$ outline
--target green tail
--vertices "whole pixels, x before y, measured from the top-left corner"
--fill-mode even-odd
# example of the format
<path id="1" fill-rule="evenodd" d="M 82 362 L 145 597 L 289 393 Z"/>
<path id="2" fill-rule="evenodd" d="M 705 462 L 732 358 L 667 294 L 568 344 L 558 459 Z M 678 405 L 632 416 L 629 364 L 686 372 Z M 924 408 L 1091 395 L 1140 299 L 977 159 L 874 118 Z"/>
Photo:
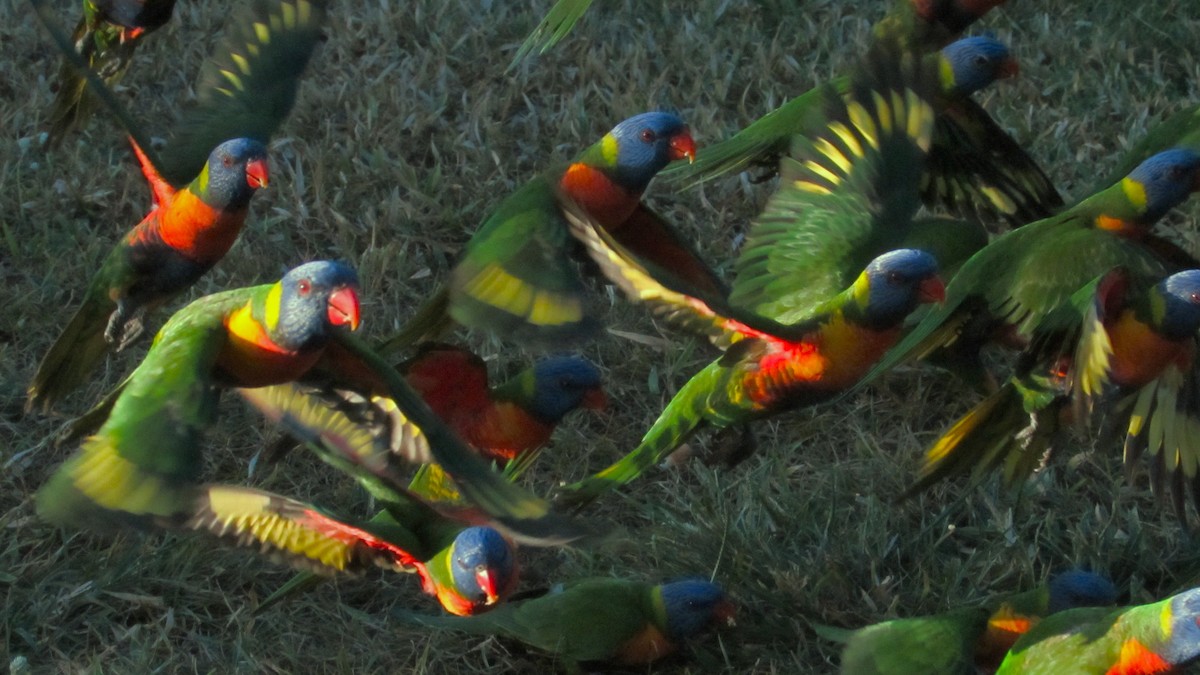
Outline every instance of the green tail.
<path id="1" fill-rule="evenodd" d="M 523 43 L 507 69 L 512 69 L 527 56 L 535 52 L 542 55 L 565 37 L 591 5 L 592 0 L 558 0 Z"/>
<path id="2" fill-rule="evenodd" d="M 103 334 L 110 315 L 115 309 L 115 304 L 103 297 L 99 298 L 93 296 L 86 299 L 54 344 L 43 358 L 27 389 L 26 413 L 38 409 L 44 412 L 48 411 L 64 397 L 79 386 L 104 358 L 109 346 Z"/>

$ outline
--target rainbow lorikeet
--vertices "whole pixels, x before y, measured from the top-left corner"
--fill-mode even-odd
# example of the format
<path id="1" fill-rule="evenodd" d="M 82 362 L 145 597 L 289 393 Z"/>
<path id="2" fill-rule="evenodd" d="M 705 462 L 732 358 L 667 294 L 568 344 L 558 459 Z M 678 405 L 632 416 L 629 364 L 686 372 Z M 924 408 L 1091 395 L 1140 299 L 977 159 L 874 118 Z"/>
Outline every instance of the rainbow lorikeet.
<path id="1" fill-rule="evenodd" d="M 514 479 L 533 463 L 563 417 L 577 408 L 602 409 L 606 403 L 599 370 L 590 362 L 578 356 L 562 356 L 543 359 L 501 384 L 489 388 L 486 364 L 479 357 L 464 349 L 445 344 L 425 343 L 414 358 L 402 365 L 400 370 L 433 411 L 461 438 L 484 457 L 508 467 L 507 475 Z M 431 498 L 455 500 L 456 492 L 436 464 L 422 466 L 409 486 L 410 490 Z"/>
<path id="2" fill-rule="evenodd" d="M 930 58 L 939 64 L 941 87 L 934 106 L 938 113 L 921 187 L 921 198 L 927 205 L 985 220 L 998 215 L 1018 224 L 1049 215 L 1063 204 L 1051 182 L 1033 159 L 970 97 L 993 82 L 1017 74 L 1017 65 L 1007 46 L 990 37 L 968 37 L 952 43 Z M 669 167 L 663 175 L 694 183 L 753 166 L 768 168 L 768 175 L 775 172 L 780 157 L 786 154 L 792 138 L 820 115 L 824 89 L 819 87 L 793 99 L 758 120 L 734 136 L 700 151 L 694 164 Z M 830 83 L 834 90 L 844 95 L 850 86 L 850 77 L 842 77 Z"/>
<path id="3" fill-rule="evenodd" d="M 144 37 L 167 23 L 172 15 L 176 0 L 83 0 L 83 15 L 70 38 L 73 48 L 81 60 L 109 86 L 114 85 L 124 74 L 131 62 L 136 47 Z M 47 142 L 53 146 L 59 144 L 66 133 L 83 123 L 95 107 L 95 102 L 88 93 L 86 79 L 80 76 L 73 62 L 67 59 L 60 69 L 56 95 L 51 114 Z"/>
<path id="4" fill-rule="evenodd" d="M 1081 608 L 1062 612 L 1046 618 L 1017 641 L 997 671 L 997 675 L 1150 675 L 1192 672 L 1189 667 L 1200 662 L 1200 589 L 1192 589 L 1155 603 L 1115 609 Z"/>
<path id="5" fill-rule="evenodd" d="M 595 319 L 584 314 L 583 285 L 570 254 L 573 245 L 562 212 L 564 199 L 579 204 L 625 245 L 701 287 L 718 293 L 723 283 L 696 256 L 687 242 L 641 202 L 642 194 L 658 171 L 673 159 L 694 157 L 695 146 L 687 126 L 675 115 L 664 112 L 641 113 L 622 122 L 568 165 L 544 173 L 504 200 L 472 236 L 447 285 L 422 306 L 406 327 L 381 347 L 382 352 L 392 353 L 442 331 L 450 318 L 464 325 L 555 342 L 586 335 L 596 327 Z"/>
<path id="6" fill-rule="evenodd" d="M 631 480 L 675 448 L 703 423 L 725 427 L 828 400 L 853 384 L 900 336 L 903 321 L 920 303 L 940 300 L 943 287 L 932 256 L 910 248 L 887 252 L 887 242 L 902 240 L 912 233 L 922 148 L 928 141 L 933 115 L 929 102 L 919 94 L 930 85 L 921 75 L 928 65 L 912 59 L 890 58 L 885 51 L 873 51 L 850 100 L 831 96 L 830 120 L 822 135 L 799 146 L 783 165 L 787 182 L 755 222 L 734 268 L 740 271 L 728 301 L 684 286 L 623 248 L 575 211 L 571 215 L 574 230 L 606 275 L 633 300 L 649 303 L 661 314 L 708 334 L 726 353 L 683 386 L 636 449 L 598 475 L 567 487 L 562 498 L 579 503 Z M 857 272 L 848 268 L 865 256 Z"/>
<path id="7" fill-rule="evenodd" d="M 280 598 L 289 586 L 308 585 L 314 574 L 355 573 L 374 567 L 419 574 L 424 592 L 436 598 L 448 612 L 462 616 L 488 610 L 509 595 L 517 586 L 519 571 L 513 545 L 495 529 L 487 526 L 469 526 L 460 520 L 447 517 L 414 499 L 389 503 L 389 509 L 367 522 L 356 523 L 287 497 L 245 487 L 214 485 L 202 488 L 184 527 L 205 531 L 241 546 L 253 547 L 271 557 L 280 558 L 294 566 L 310 570 L 260 605 L 260 611 Z"/>
<path id="8" fill-rule="evenodd" d="M 817 631 L 844 643 L 840 671 L 846 675 L 974 675 L 978 672 L 992 672 L 1016 641 L 1045 617 L 1069 609 L 1080 607 L 1107 607 L 1115 604 L 1117 593 L 1111 582 L 1101 575 L 1076 570 L 1055 575 L 1047 584 L 1033 590 L 994 599 L 977 608 L 963 609 L 933 616 L 885 621 L 845 634 L 822 628 Z"/>
<path id="9" fill-rule="evenodd" d="M 1200 327 L 1200 269 L 1175 273 L 1155 283 L 1139 283 L 1119 268 L 1085 286 L 1039 324 L 1009 381 L 956 422 L 929 450 L 919 479 L 907 492 L 914 493 L 949 475 L 970 471 L 978 478 L 991 469 L 1003 465 L 1005 481 L 1010 484 L 1026 479 L 1063 435 L 1063 420 L 1075 417 L 1082 423 L 1097 404 L 1107 410 L 1111 421 L 1119 415 L 1129 418 L 1124 460 L 1132 465 L 1144 449 L 1153 457 L 1152 474 L 1157 489 L 1165 482 L 1174 488 L 1176 512 L 1182 516 L 1182 495 L 1185 482 L 1191 482 L 1195 494 L 1196 466 L 1200 463 L 1181 429 L 1190 417 L 1177 411 L 1175 405 L 1194 406 L 1182 383 L 1190 376 L 1195 360 L 1195 333 Z"/>
<path id="10" fill-rule="evenodd" d="M 113 398 L 107 418 L 97 432 L 84 441 L 80 451 L 63 465 L 37 494 L 39 513 L 56 524 L 102 524 L 124 521 L 151 525 L 155 519 L 172 517 L 187 511 L 189 488 L 197 483 L 201 466 L 200 443 L 204 430 L 214 421 L 220 385 L 260 386 L 302 377 L 320 358 L 332 326 L 347 325 L 355 329 L 360 321 L 355 271 L 339 263 L 323 261 L 298 266 L 274 284 L 232 290 L 200 298 L 175 314 L 159 332 L 149 353 Z"/>
<path id="11" fill-rule="evenodd" d="M 717 584 L 702 580 L 689 579 L 659 585 L 611 578 L 593 578 L 568 583 L 539 597 L 505 604 L 488 613 L 467 618 L 425 616 L 398 609 L 393 611 L 394 616 L 405 623 L 439 629 L 447 629 L 479 635 L 508 637 L 549 653 L 575 667 L 581 662 L 601 662 L 630 666 L 643 666 L 672 653 L 684 642 L 698 636 L 708 628 L 734 624 L 735 607 Z"/>
<path id="12" fill-rule="evenodd" d="M 41 363 L 28 388 L 27 409 L 49 409 L 86 379 L 110 347 L 120 351 L 142 334 L 144 315 L 191 286 L 225 255 L 243 228 L 251 196 L 269 181 L 265 143 L 290 111 L 299 77 L 319 37 L 319 26 L 324 22 L 324 5 L 310 0 L 252 0 L 239 15 L 238 27 L 207 65 L 198 87 L 200 105 L 183 117 L 175 137 L 160 160 L 152 156 L 149 145 L 136 140 L 141 135 L 120 107 L 115 110 L 130 130 L 134 151 L 153 193 L 154 207 L 111 251 L 91 281 L 79 309 Z"/>
<path id="13" fill-rule="evenodd" d="M 1151 234 L 1151 226 L 1200 187 L 1200 152 L 1174 148 L 1150 157 L 1120 182 L 1056 215 L 1005 234 L 967 260 L 947 288 L 947 302 L 929 314 L 866 375 L 860 387 L 906 358 L 923 355 L 948 346 L 957 353 L 960 360 L 978 364 L 980 347 L 997 337 L 1009 342 L 1027 341 L 1042 320 L 1068 300 L 1077 290 L 1114 267 L 1123 267 L 1136 276 L 1155 277 L 1186 268 L 1200 267 L 1200 263 L 1172 244 Z"/>

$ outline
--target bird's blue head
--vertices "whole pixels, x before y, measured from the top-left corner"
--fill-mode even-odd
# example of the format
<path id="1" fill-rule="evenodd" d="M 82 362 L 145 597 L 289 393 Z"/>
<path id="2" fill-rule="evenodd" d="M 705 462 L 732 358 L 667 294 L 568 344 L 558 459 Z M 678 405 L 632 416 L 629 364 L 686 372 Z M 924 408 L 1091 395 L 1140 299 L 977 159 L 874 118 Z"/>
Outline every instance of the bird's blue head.
<path id="1" fill-rule="evenodd" d="M 257 141 L 245 138 L 224 141 L 212 151 L 205 166 L 192 184 L 193 190 L 199 194 L 208 206 L 218 209 L 236 209 L 246 206 L 256 190 L 268 185 L 269 176 L 266 148 Z"/>
<path id="2" fill-rule="evenodd" d="M 1169 626 L 1169 631 L 1163 647 L 1155 650 L 1162 658 L 1174 667 L 1184 667 L 1200 658 L 1200 587 L 1173 596 L 1160 617 L 1160 625 Z"/>
<path id="3" fill-rule="evenodd" d="M 360 317 L 360 307 L 357 293 L 358 277 L 351 267 L 337 261 L 314 261 L 291 269 L 281 280 L 271 294 L 278 292 L 278 312 L 273 321 L 269 308 L 267 314 L 267 327 L 274 341 L 282 347 L 297 351 L 318 346 L 327 338 L 327 326 L 348 325 L 352 331 L 358 328 Z M 273 301 L 269 297 L 268 306 Z"/>
<path id="4" fill-rule="evenodd" d="M 1079 607 L 1102 607 L 1114 605 L 1117 600 L 1117 589 L 1109 579 L 1101 575 L 1082 570 L 1070 570 L 1056 575 L 1049 581 L 1049 591 L 1048 614 Z"/>
<path id="5" fill-rule="evenodd" d="M 898 249 L 877 257 L 868 264 L 855 286 L 865 324 L 874 329 L 888 329 L 899 325 L 919 304 L 943 301 L 945 296 L 945 287 L 938 273 L 938 265 L 933 256 L 923 251 L 914 249 Z M 862 291 L 865 287 L 865 303 Z"/>
<path id="6" fill-rule="evenodd" d="M 515 585 L 517 570 L 515 556 L 511 544 L 494 528 L 483 526 L 465 528 L 454 540 L 450 562 L 455 590 L 463 597 L 475 605 L 492 605 L 503 599 Z"/>
<path id="7" fill-rule="evenodd" d="M 1006 45 L 993 38 L 985 36 L 976 36 L 957 40 L 940 51 L 943 59 L 942 73 L 944 81 L 958 95 L 968 95 L 987 87 L 997 80 L 1015 76 L 1019 73 L 1019 67 Z"/>
<path id="8" fill-rule="evenodd" d="M 664 584 L 659 587 L 666 616 L 666 634 L 672 641 L 677 642 L 689 639 L 701 633 L 711 625 L 733 625 L 736 608 L 720 586 L 704 579 L 685 579 Z"/>
<path id="9" fill-rule="evenodd" d="M 1200 270 L 1193 269 L 1174 274 L 1161 281 L 1155 286 L 1151 303 L 1155 305 L 1155 298 L 1160 298 L 1163 304 L 1161 313 L 1154 314 L 1162 318 L 1156 324 L 1157 331 L 1170 340 L 1182 340 L 1196 333 L 1200 326 Z"/>
<path id="10" fill-rule="evenodd" d="M 1193 150 L 1182 148 L 1173 148 L 1151 156 L 1135 168 L 1120 184 L 1131 203 L 1141 211 L 1140 223 L 1150 224 L 1157 221 L 1169 211 L 1184 202 L 1190 194 L 1200 188 L 1200 154 Z"/>
<path id="11" fill-rule="evenodd" d="M 656 174 L 670 162 L 682 158 L 695 159 L 695 145 L 688 128 L 678 116 L 667 112 L 649 112 L 633 116 L 619 123 L 601 141 L 601 149 L 616 182 L 628 191 L 641 193 Z"/>
<path id="12" fill-rule="evenodd" d="M 555 424 L 567 414 L 580 406 L 591 409 L 602 409 L 606 403 L 606 397 L 601 386 L 601 374 L 598 368 L 588 360 L 577 356 L 564 356 L 544 359 L 533 365 L 533 394 L 527 410 L 545 424 Z"/>

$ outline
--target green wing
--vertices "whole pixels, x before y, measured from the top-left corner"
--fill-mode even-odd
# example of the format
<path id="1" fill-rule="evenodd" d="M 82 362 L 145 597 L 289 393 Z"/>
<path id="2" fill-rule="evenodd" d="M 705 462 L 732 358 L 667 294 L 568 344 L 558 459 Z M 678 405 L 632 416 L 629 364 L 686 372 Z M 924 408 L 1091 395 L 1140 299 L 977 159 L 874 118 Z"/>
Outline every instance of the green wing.
<path id="1" fill-rule="evenodd" d="M 826 129 L 812 139 L 797 138 L 791 154 L 781 165 L 781 186 L 751 227 L 745 246 L 735 264 L 736 277 L 729 302 L 785 324 L 805 318 L 818 304 L 844 290 L 873 258 L 891 249 L 906 236 L 919 203 L 917 197 L 918 168 L 930 143 L 934 114 L 931 98 L 936 82 L 932 64 L 885 49 L 873 50 L 845 99 L 829 94 Z"/>
<path id="2" fill-rule="evenodd" d="M 959 97 L 940 108 L 934 131 L 933 142 L 921 183 L 921 198 L 924 203 L 960 216 L 985 221 L 1000 217 L 1017 226 L 1045 218 L 1062 209 L 1063 201 L 1050 179 L 1018 143 L 993 120 L 983 108 L 969 98 Z"/>
<path id="3" fill-rule="evenodd" d="M 202 467 L 200 445 L 204 431 L 213 423 L 218 393 L 212 382 L 212 369 L 227 334 L 222 320 L 229 311 L 246 303 L 254 293 L 265 293 L 270 286 L 252 287 L 201 298 L 176 314 L 162 329 L 148 355 L 128 379 L 107 420 L 53 476 L 37 495 L 39 513 L 56 524 L 106 524 L 118 519 L 146 525 L 153 519 L 175 516 L 188 508 L 189 489 L 198 479 Z"/>
<path id="4" fill-rule="evenodd" d="M 988 614 L 986 610 L 965 610 L 944 615 L 920 618 L 894 620 L 866 627 L 854 633 L 842 652 L 841 673 L 847 675 L 975 675 L 974 650 L 975 644 L 987 628 Z"/>
<path id="5" fill-rule="evenodd" d="M 178 130 L 162 153 L 161 174 L 174 186 L 185 185 L 198 175 L 213 148 L 226 140 L 242 137 L 251 138 L 266 144 L 288 115 L 293 105 L 301 76 L 322 34 L 326 13 L 324 0 L 244 0 L 235 14 L 229 34 L 217 49 L 203 70 L 197 84 L 197 105 L 184 114 L 177 126 Z"/>
<path id="6" fill-rule="evenodd" d="M 556 342 L 579 338 L 595 330 L 599 324 L 584 312 L 583 287 L 576 265 L 570 258 L 570 238 L 561 211 L 560 200 L 551 177 L 559 174 L 552 172 L 532 180 L 504 201 L 471 239 L 461 260 L 451 273 L 449 297 L 449 315 L 461 324 L 519 338 L 527 337 Z"/>
<path id="7" fill-rule="evenodd" d="M 509 70 L 513 69 L 518 63 L 532 53 L 543 54 L 564 38 L 573 28 L 592 3 L 592 0 L 558 0 L 521 45 L 509 66 Z"/>

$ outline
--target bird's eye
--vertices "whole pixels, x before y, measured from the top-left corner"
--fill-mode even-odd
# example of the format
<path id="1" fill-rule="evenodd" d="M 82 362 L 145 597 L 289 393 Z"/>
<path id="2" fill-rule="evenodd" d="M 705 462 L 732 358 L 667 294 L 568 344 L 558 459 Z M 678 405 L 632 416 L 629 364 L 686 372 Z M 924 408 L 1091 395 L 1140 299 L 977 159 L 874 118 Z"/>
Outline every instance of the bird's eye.
<path id="1" fill-rule="evenodd" d="M 301 296 L 305 296 L 309 294 L 311 290 L 311 282 L 307 279 L 303 279 L 299 281 L 297 288 L 298 292 Z"/>
<path id="2" fill-rule="evenodd" d="M 222 158 L 222 162 L 225 167 L 229 167 L 233 166 L 234 162 L 234 158 L 230 155 L 226 155 Z"/>
<path id="3" fill-rule="evenodd" d="M 976 66 L 982 67 L 988 65 L 988 60 L 986 56 L 982 55 L 978 55 L 974 57 L 974 62 Z"/>
<path id="4" fill-rule="evenodd" d="M 640 135 L 642 141 L 648 144 L 652 144 L 657 140 L 657 136 L 652 129 L 646 128 L 648 129 L 643 129 Z"/>
<path id="5" fill-rule="evenodd" d="M 892 285 L 900 285 L 904 280 L 903 275 L 899 272 L 893 271 L 888 273 L 887 278 L 888 283 Z"/>
<path id="6" fill-rule="evenodd" d="M 1169 176 L 1172 181 L 1177 181 L 1185 177 L 1186 173 L 1187 173 L 1185 168 L 1179 165 L 1175 165 L 1170 168 L 1169 172 Z"/>
<path id="7" fill-rule="evenodd" d="M 1200 292 L 1192 292 L 1190 295 L 1190 302 L 1194 304 L 1200 304 Z"/>

